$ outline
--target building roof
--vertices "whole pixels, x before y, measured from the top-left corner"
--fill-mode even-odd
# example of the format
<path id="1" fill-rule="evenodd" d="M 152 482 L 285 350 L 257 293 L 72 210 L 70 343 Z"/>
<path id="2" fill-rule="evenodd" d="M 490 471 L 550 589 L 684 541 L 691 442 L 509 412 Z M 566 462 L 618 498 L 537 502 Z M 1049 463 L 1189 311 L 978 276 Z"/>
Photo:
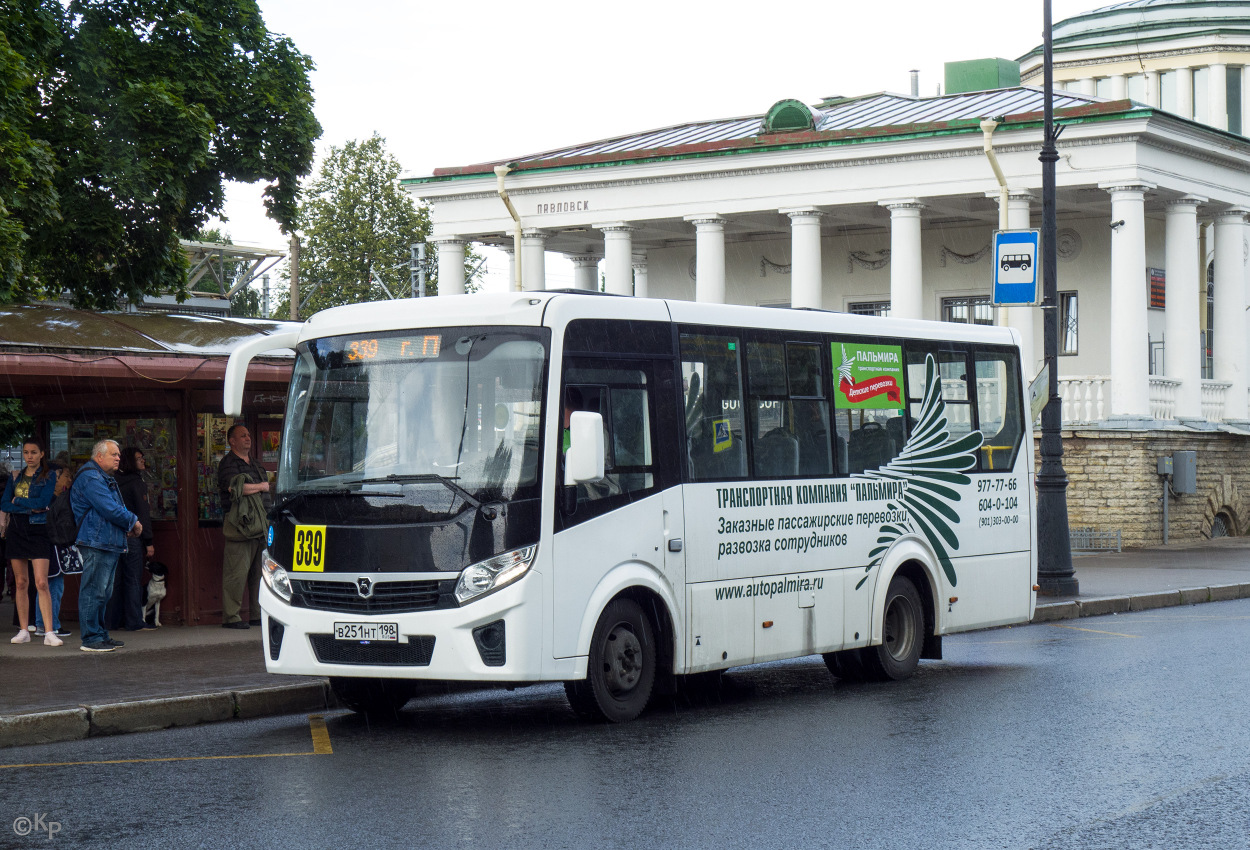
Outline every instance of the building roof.
<path id="1" fill-rule="evenodd" d="M 1223 35 L 1250 36 L 1250 0 L 1132 0 L 1096 9 L 1055 23 L 1052 32 L 1053 49 L 1057 52 L 1084 49 L 1121 47 L 1132 52 L 1155 48 L 1157 42 L 1197 36 Z M 1020 59 L 1022 66 L 1032 66 L 1041 59 L 1042 48 L 1040 44 Z"/>
<path id="2" fill-rule="evenodd" d="M 203 357 L 227 357 L 238 344 L 257 335 L 269 335 L 291 327 L 289 323 L 269 320 L 155 313 L 98 313 L 51 305 L 0 306 L 0 352 L 57 350 L 87 353 L 121 353 L 141 355 L 183 355 Z M 289 358 L 293 352 L 275 351 L 271 355 Z"/>
<path id="3" fill-rule="evenodd" d="M 945 132 L 979 132 L 980 119 L 1006 117 L 1009 124 L 1041 121 L 1045 95 L 1041 87 L 1021 87 L 920 98 L 884 93 L 852 98 L 829 98 L 812 108 L 794 101 L 782 101 L 764 115 L 692 122 L 514 158 L 466 166 L 436 169 L 432 177 L 404 179 L 403 183 L 418 184 L 457 178 L 493 174 L 493 166 L 506 163 L 516 170 L 588 167 L 634 161 L 664 159 L 845 143 L 908 135 L 933 135 Z M 1112 101 L 1073 92 L 1054 92 L 1055 115 L 1072 119 L 1121 113 L 1138 108 L 1126 101 Z M 780 128 L 769 124 L 779 106 L 787 105 L 792 120 L 796 110 L 807 110 L 810 117 L 804 130 L 801 122 L 788 121 Z"/>

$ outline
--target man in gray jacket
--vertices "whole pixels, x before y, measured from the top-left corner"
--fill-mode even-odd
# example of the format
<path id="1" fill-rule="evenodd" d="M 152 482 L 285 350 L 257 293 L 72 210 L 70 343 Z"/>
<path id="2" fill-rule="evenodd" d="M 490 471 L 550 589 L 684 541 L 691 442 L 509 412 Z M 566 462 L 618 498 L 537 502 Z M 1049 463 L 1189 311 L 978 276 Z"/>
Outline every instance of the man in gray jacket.
<path id="1" fill-rule="evenodd" d="M 80 525 L 76 543 L 82 556 L 83 566 L 79 596 L 79 613 L 83 652 L 110 652 L 125 644 L 111 639 L 104 625 L 105 610 L 110 597 L 118 559 L 127 546 L 126 537 L 138 537 L 144 530 L 137 516 L 126 508 L 117 483 L 113 477 L 120 464 L 120 449 L 117 442 L 105 439 L 95 443 L 92 458 L 79 471 L 71 491 L 71 503 L 75 520 Z"/>

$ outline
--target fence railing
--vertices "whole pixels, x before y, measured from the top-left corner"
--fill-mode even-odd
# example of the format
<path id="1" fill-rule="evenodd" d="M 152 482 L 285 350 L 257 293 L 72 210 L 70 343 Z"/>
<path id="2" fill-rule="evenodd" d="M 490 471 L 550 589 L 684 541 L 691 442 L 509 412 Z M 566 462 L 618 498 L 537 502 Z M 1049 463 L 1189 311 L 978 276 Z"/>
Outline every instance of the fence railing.
<path id="1" fill-rule="evenodd" d="M 1181 380 L 1155 376 L 1149 376 L 1149 394 L 1151 417 L 1157 420 L 1170 420 L 1175 418 L 1176 413 L 1177 397 L 1181 384 Z"/>
<path id="2" fill-rule="evenodd" d="M 1211 380 L 1201 380 L 1201 407 L 1203 417 L 1209 421 L 1216 422 L 1221 421 L 1224 417 L 1225 404 L 1228 392 L 1232 385 L 1230 382 Z"/>
<path id="3" fill-rule="evenodd" d="M 1109 411 L 1111 378 L 1104 376 L 1068 376 L 1058 380 L 1064 423 L 1086 423 L 1104 419 Z"/>
<path id="4" fill-rule="evenodd" d="M 1070 549 L 1075 552 L 1112 551 L 1118 552 L 1122 551 L 1122 533 L 1119 529 L 1112 531 L 1102 531 L 1091 528 L 1080 528 L 1074 527 L 1069 529 L 1070 539 Z"/>

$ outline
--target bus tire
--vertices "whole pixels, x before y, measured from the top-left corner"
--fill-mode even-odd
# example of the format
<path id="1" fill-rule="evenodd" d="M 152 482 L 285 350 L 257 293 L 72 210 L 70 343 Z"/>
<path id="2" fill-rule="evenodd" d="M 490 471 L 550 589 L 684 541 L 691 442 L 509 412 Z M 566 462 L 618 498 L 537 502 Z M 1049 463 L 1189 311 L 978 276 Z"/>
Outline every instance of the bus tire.
<path id="1" fill-rule="evenodd" d="M 834 652 L 824 653 L 822 657 L 831 674 L 837 678 L 850 682 L 862 682 L 870 677 L 863 663 L 862 652 L 859 648 Z"/>
<path id="2" fill-rule="evenodd" d="M 620 723 L 635 719 L 646 707 L 650 699 L 656 676 L 657 656 L 653 630 L 641 607 L 633 600 L 621 598 L 612 601 L 604 610 L 594 630 L 588 655 L 586 680 L 565 682 L 565 689 L 570 705 L 578 715 L 590 720 Z"/>
<path id="3" fill-rule="evenodd" d="M 917 668 L 924 641 L 925 618 L 920 595 L 910 579 L 901 575 L 895 575 L 890 582 L 884 607 L 882 644 L 861 649 L 862 660 L 869 678 L 879 681 L 896 681 L 908 678 Z"/>
<path id="4" fill-rule="evenodd" d="M 415 682 L 398 679 L 339 677 L 331 677 L 329 681 L 333 692 L 340 703 L 354 712 L 378 718 L 395 717 L 415 693 Z"/>

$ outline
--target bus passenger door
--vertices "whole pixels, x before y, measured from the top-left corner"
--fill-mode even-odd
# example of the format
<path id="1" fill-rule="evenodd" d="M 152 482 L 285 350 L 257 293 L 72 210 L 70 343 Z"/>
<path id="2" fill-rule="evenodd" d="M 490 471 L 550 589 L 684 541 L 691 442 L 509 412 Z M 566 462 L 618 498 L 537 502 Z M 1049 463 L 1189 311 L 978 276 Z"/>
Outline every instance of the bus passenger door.
<path id="1" fill-rule="evenodd" d="M 668 584 L 672 597 L 680 603 L 684 581 L 684 554 L 676 542 L 682 535 L 681 499 L 673 440 L 659 439 L 662 428 L 674 429 L 675 399 L 670 366 L 662 361 L 632 360 L 603 360 L 586 357 L 569 357 L 565 363 L 561 390 L 562 416 L 578 410 L 600 413 L 604 424 L 605 478 L 567 488 L 563 484 L 563 463 L 557 464 L 555 533 L 553 538 L 554 624 L 554 656 L 569 657 L 579 653 L 578 636 L 591 596 L 613 569 L 624 566 L 650 574 L 657 584 Z"/>

